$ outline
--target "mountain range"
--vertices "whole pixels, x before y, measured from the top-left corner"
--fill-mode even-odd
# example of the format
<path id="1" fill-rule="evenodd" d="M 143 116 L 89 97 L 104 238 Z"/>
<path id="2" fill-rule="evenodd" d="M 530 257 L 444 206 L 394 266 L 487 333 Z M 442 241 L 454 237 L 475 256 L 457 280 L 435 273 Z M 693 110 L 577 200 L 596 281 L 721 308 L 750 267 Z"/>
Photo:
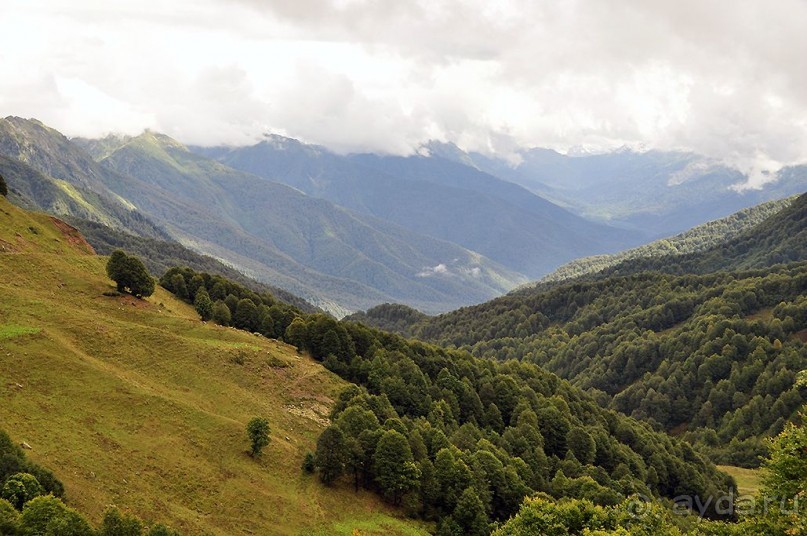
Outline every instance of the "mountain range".
<path id="1" fill-rule="evenodd" d="M 617 252 L 692 221 L 702 223 L 717 211 L 779 196 L 803 186 L 807 177 L 794 167 L 782 174 L 780 181 L 760 191 L 740 194 L 727 187 L 740 176 L 712 172 L 674 184 L 668 178 L 683 166 L 698 170 L 695 156 L 675 153 L 620 153 L 587 157 L 551 156 L 532 149 L 518 166 L 433 141 L 416 154 L 408 157 L 371 154 L 340 155 L 321 147 L 273 135 L 249 147 L 188 147 L 163 134 L 147 131 L 137 137 L 111 135 L 101 139 L 71 139 L 37 121 L 11 117 L 0 120 L 0 174 L 7 177 L 16 203 L 67 217 L 103 249 L 110 244 L 98 224 L 129 236 L 174 243 L 212 258 L 249 277 L 292 294 L 338 316 L 386 302 L 404 303 L 432 315 L 497 297 L 576 258 Z M 630 189 L 636 190 L 627 203 L 632 210 L 617 213 L 612 199 Z M 602 182 L 614 175 L 623 159 L 626 178 L 607 192 Z M 569 169 L 567 194 L 555 174 Z"/>
<path id="2" fill-rule="evenodd" d="M 702 223 L 727 216 L 739 210 L 767 201 L 802 193 L 807 185 L 807 166 L 786 167 L 771 176 L 769 181 L 760 188 L 740 188 L 746 181 L 746 177 L 738 171 L 707 157 L 689 152 L 652 150 L 641 152 L 625 148 L 610 153 L 565 155 L 549 149 L 537 148 L 520 150 L 508 160 L 475 153 L 467 154 L 452 148 L 439 147 L 441 154 L 450 155 L 462 162 L 516 183 L 584 217 L 622 227 L 643 230 L 650 239 L 679 233 Z"/>
<path id="3" fill-rule="evenodd" d="M 612 252 L 642 241 L 640 233 L 623 231 L 585 220 L 513 183 L 440 156 L 419 156 L 401 157 L 366 154 L 340 156 L 324 148 L 277 136 L 271 136 L 257 145 L 240 148 L 194 148 L 197 152 L 216 158 L 226 165 L 295 187 L 308 194 L 398 225 L 413 231 L 462 245 L 531 278 L 539 277 L 559 264 L 593 251 L 601 253 Z"/>

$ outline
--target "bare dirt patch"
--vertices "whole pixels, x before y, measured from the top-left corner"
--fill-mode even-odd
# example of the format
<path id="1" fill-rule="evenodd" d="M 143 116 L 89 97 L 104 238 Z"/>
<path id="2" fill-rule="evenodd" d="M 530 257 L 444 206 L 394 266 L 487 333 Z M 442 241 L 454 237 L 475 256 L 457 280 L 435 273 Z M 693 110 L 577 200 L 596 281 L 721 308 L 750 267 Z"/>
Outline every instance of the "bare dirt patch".
<path id="1" fill-rule="evenodd" d="M 3 240 L 0 240 L 0 253 L 15 253 L 19 251 L 14 245 L 10 243 Z"/>
<path id="2" fill-rule="evenodd" d="M 55 226 L 63 235 L 69 244 L 79 250 L 88 254 L 94 255 L 96 253 L 92 246 L 87 242 L 78 230 L 65 222 L 55 217 L 50 217 Z"/>

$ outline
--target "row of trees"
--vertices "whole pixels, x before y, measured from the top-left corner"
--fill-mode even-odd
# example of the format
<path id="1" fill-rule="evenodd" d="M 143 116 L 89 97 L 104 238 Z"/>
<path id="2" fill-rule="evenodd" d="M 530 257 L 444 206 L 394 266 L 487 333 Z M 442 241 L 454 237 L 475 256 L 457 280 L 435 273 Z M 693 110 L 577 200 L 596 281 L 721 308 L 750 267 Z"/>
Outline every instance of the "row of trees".
<path id="1" fill-rule="evenodd" d="M 278 300 L 271 294 L 255 292 L 245 286 L 220 276 L 197 272 L 187 267 L 175 267 L 168 270 L 160 279 L 160 285 L 187 302 L 192 303 L 203 320 L 211 320 L 219 324 L 262 334 L 271 338 L 282 338 L 294 318 L 302 314 L 300 310 L 293 306 Z"/>
<path id="2" fill-rule="evenodd" d="M 292 310 L 282 339 L 319 360 L 332 371 L 357 385 L 342 394 L 331 416 L 332 424 L 320 435 L 316 452 L 306 458 L 305 468 L 318 472 L 319 478 L 328 485 L 345 484 L 375 490 L 392 503 L 404 505 L 412 515 L 441 520 L 442 531 L 460 530 L 469 533 L 487 533 L 490 522 L 504 520 L 516 512 L 523 497 L 542 491 L 556 497 L 585 497 L 599 504 L 616 504 L 634 492 L 654 496 L 670 496 L 680 493 L 705 496 L 733 488 L 733 483 L 686 445 L 618 413 L 600 408 L 593 398 L 533 364 L 511 361 L 500 363 L 375 330 L 353 322 L 340 322 L 324 314 L 303 314 Z M 160 280 L 170 290 L 190 297 L 205 285 L 203 276 L 178 268 Z M 239 301 L 255 298 L 235 295 L 241 289 L 227 287 Z"/>

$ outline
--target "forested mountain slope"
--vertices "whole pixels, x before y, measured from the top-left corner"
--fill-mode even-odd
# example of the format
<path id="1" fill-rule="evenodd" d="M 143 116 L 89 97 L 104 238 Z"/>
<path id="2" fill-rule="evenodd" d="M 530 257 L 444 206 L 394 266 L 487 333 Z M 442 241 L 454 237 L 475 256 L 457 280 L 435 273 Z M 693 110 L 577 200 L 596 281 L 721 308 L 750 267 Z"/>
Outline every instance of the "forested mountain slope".
<path id="1" fill-rule="evenodd" d="M 149 522 L 164 522 L 186 535 L 277 534 L 350 534 L 355 527 L 373 534 L 427 534 L 412 522 L 396 519 L 394 511 L 369 494 L 323 487 L 299 470 L 306 450 L 313 450 L 334 399 L 348 384 L 283 343 L 241 331 L 200 322 L 195 310 L 161 289 L 145 301 L 114 294 L 115 286 L 105 275 L 105 258 L 92 255 L 78 235 L 66 231 L 46 215 L 26 213 L 0 197 L 0 346 L 0 423 L 15 441 L 28 443 L 30 459 L 56 471 L 64 485 L 67 504 L 88 515 L 95 525 L 111 503 Z M 258 459 L 248 456 L 247 421 L 256 415 L 269 418 L 271 442 Z"/>
<path id="2" fill-rule="evenodd" d="M 457 523 L 461 533 L 469 533 L 468 517 L 480 520 L 484 528 L 489 520 L 503 520 L 513 513 L 524 496 L 540 491 L 559 497 L 585 498 L 601 504 L 617 504 L 633 493 L 656 497 L 671 497 L 678 494 L 703 497 L 732 490 L 733 483 L 687 445 L 634 420 L 602 408 L 591 397 L 535 365 L 516 361 L 500 363 L 414 341 L 349 322 L 340 322 L 323 315 L 262 315 L 249 299 L 227 298 L 234 325 L 268 334 L 282 333 L 283 338 L 322 362 L 324 366 L 358 385 L 342 393 L 331 415 L 331 425 L 322 432 L 310 466 L 325 484 L 349 482 L 358 490 L 363 487 L 377 491 L 393 504 L 402 504 L 411 515 L 438 521 L 441 533 L 447 523 Z M 206 279 L 206 275 L 180 269 L 169 272 L 160 283 L 193 301 L 193 282 Z"/>
<path id="3" fill-rule="evenodd" d="M 540 280 L 526 285 L 514 292 L 549 283 L 555 283 L 583 276 L 595 274 L 622 262 L 634 259 L 657 258 L 699 252 L 729 241 L 738 235 L 754 227 L 791 204 L 798 196 L 771 201 L 742 210 L 728 217 L 703 224 L 678 235 L 662 239 L 615 254 L 581 258 L 566 264 Z"/>
<path id="4" fill-rule="evenodd" d="M 477 306 L 426 319 L 404 314 L 417 323 L 399 328 L 408 334 L 445 345 L 464 347 L 476 355 L 500 360 L 514 358 L 541 364 L 582 388 L 593 389 L 602 403 L 638 418 L 649 419 L 675 434 L 685 433 L 720 461 L 754 466 L 765 449 L 761 438 L 778 432 L 804 401 L 805 391 L 794 386 L 795 373 L 807 367 L 807 350 L 804 345 L 807 322 L 807 266 L 804 246 L 806 196 L 802 196 L 790 206 L 732 241 L 701 253 L 657 261 L 659 272 L 640 271 L 652 261 L 629 261 L 609 270 L 615 273 L 585 281 L 565 283 L 549 290 L 530 289 Z M 752 270 L 695 274 L 680 273 L 695 268 L 703 270 L 765 266 L 784 260 L 800 261 Z M 376 311 L 370 311 L 362 318 L 371 321 Z M 396 325 L 396 318 L 385 318 L 387 325 Z"/>

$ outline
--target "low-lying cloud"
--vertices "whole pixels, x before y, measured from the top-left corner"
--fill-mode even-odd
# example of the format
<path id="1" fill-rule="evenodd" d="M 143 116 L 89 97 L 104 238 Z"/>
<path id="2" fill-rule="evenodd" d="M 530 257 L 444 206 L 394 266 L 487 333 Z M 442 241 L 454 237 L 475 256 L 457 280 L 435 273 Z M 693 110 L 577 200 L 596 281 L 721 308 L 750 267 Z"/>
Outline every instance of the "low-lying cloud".
<path id="1" fill-rule="evenodd" d="M 366 151 L 410 154 L 429 138 L 455 142 L 463 148 L 508 156 L 518 147 L 542 146 L 565 150 L 576 145 L 603 150 L 624 145 L 695 151 L 748 173 L 752 184 L 762 184 L 781 166 L 807 162 L 807 3 L 800 0 L 768 2 L 628 0 L 537 2 L 529 0 L 396 2 L 388 0 L 192 1 L 73 2 L 12 0 L 5 5 L 0 27 L 0 114 L 38 118 L 70 135 L 95 136 L 110 132 L 136 133 L 150 127 L 194 144 L 247 144 L 270 131 L 325 145 L 339 152 Z"/>

